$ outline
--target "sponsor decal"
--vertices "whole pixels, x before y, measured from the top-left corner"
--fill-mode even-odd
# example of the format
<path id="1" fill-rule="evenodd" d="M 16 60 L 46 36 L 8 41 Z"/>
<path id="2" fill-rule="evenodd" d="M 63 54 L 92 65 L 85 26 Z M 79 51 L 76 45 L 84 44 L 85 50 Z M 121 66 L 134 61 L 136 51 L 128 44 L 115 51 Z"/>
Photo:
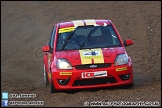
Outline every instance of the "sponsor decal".
<path id="1" fill-rule="evenodd" d="M 107 71 L 99 71 L 95 72 L 85 72 L 81 73 L 82 78 L 88 78 L 101 77 L 107 76 Z"/>
<path id="2" fill-rule="evenodd" d="M 60 75 L 72 75 L 72 72 L 60 72 Z"/>
<path id="3" fill-rule="evenodd" d="M 66 27 L 68 28 L 63 28 L 59 29 L 59 33 L 61 33 L 70 32 L 75 30 L 75 27 Z"/>
<path id="4" fill-rule="evenodd" d="M 127 70 L 127 67 L 122 67 L 124 68 L 116 68 L 116 71 L 122 71 Z"/>
<path id="5" fill-rule="evenodd" d="M 101 48 L 97 49 L 93 49 L 89 50 L 90 49 L 83 50 L 79 50 L 80 55 L 81 59 L 81 63 L 84 64 L 91 64 L 95 63 L 93 64 L 98 63 L 104 63 L 104 60 Z"/>

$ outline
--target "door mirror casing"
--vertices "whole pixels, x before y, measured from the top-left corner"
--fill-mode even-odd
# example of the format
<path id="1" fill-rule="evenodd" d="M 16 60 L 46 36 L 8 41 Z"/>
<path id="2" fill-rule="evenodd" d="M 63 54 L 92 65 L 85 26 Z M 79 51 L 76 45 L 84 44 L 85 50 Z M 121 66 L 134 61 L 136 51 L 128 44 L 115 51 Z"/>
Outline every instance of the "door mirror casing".
<path id="1" fill-rule="evenodd" d="M 125 47 L 133 44 L 133 43 L 132 39 L 127 39 L 124 41 L 124 45 Z"/>
<path id="2" fill-rule="evenodd" d="M 50 52 L 50 47 L 48 46 L 43 46 L 42 49 L 43 52 Z"/>

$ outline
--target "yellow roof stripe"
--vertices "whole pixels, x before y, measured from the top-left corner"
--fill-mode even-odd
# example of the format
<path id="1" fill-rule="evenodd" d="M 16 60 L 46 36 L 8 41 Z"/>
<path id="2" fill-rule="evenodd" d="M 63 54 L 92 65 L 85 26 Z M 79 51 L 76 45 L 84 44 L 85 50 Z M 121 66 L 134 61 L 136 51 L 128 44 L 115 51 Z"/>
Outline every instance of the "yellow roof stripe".
<path id="1" fill-rule="evenodd" d="M 74 20 L 72 21 L 74 24 L 74 26 L 83 26 L 84 24 L 85 23 L 81 20 Z"/>
<path id="2" fill-rule="evenodd" d="M 93 19 L 87 19 L 89 20 L 84 20 L 87 26 L 88 25 L 95 25 L 96 23 L 97 22 Z"/>

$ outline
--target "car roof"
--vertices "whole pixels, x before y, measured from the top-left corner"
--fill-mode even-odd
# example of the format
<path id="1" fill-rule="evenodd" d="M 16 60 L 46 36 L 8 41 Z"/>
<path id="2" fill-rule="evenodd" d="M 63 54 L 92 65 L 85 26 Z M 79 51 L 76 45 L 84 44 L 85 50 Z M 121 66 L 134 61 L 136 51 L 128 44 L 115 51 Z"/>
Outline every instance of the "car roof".
<path id="1" fill-rule="evenodd" d="M 83 20 L 75 20 L 65 21 L 59 22 L 60 29 L 61 28 L 71 27 L 80 26 L 84 26 L 95 25 L 93 26 L 102 25 L 110 25 L 111 20 L 110 22 L 110 20 L 102 19 L 85 19 Z"/>

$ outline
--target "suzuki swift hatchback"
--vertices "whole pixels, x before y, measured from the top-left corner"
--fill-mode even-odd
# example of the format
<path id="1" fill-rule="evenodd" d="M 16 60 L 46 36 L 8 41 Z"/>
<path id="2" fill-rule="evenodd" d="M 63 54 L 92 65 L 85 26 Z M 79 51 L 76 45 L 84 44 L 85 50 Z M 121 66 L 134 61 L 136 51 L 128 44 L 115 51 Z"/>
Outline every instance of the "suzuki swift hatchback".
<path id="1" fill-rule="evenodd" d="M 44 80 L 46 85 L 50 83 L 51 85 L 51 94 L 59 90 L 70 90 L 88 88 L 97 88 L 115 86 L 133 86 L 133 75 L 132 60 L 128 55 L 126 51 L 125 47 L 133 44 L 133 41 L 130 39 L 128 39 L 123 42 L 116 28 L 113 23 L 109 20 L 91 19 L 84 20 L 75 20 L 63 22 L 59 22 L 55 24 L 52 30 L 50 38 L 47 45 L 42 47 L 42 51 L 44 52 L 43 63 L 44 61 Z"/>

